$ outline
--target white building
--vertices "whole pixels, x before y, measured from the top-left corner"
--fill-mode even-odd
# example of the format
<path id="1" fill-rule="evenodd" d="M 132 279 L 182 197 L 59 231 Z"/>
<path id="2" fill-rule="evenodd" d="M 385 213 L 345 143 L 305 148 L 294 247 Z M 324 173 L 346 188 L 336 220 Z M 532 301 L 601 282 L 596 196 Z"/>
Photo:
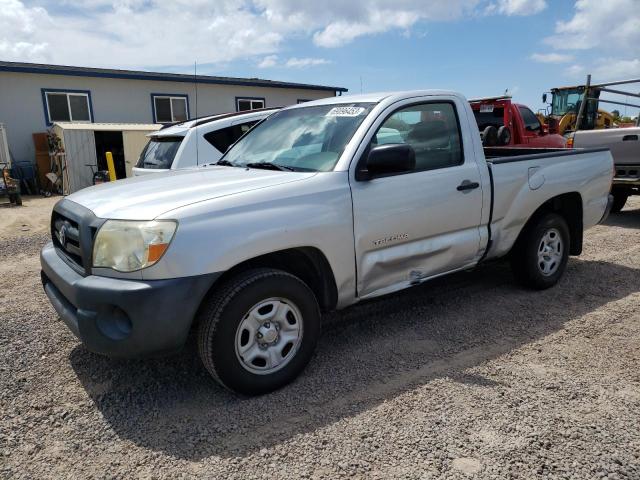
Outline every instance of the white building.
<path id="1" fill-rule="evenodd" d="M 9 62 L 0 62 L 0 122 L 5 124 L 10 152 L 15 161 L 34 161 L 35 153 L 32 134 L 46 131 L 54 122 L 137 123 L 168 123 L 204 115 L 294 104 L 304 101 L 342 94 L 346 88 L 273 81 L 269 80 L 121 70 Z"/>

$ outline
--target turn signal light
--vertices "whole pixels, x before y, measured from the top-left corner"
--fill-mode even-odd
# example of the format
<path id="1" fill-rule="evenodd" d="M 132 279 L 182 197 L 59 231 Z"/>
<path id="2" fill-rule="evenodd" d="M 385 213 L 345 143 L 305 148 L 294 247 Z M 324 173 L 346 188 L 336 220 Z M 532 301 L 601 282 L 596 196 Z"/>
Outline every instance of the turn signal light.
<path id="1" fill-rule="evenodd" d="M 157 244 L 149 244 L 148 249 L 148 263 L 154 263 L 160 259 L 165 252 L 169 245 L 168 243 L 161 243 Z"/>

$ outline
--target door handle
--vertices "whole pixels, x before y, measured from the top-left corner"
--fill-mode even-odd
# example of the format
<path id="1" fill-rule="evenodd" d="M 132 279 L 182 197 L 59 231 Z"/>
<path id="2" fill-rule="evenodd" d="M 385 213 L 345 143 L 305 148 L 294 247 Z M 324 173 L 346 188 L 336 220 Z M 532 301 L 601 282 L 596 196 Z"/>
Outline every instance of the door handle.
<path id="1" fill-rule="evenodd" d="M 637 141 L 638 139 L 638 135 L 625 135 L 624 137 L 623 135 L 622 141 Z"/>
<path id="2" fill-rule="evenodd" d="M 459 191 L 469 191 L 477 188 L 481 185 L 477 182 L 472 182 L 468 180 L 464 180 L 456 189 Z"/>

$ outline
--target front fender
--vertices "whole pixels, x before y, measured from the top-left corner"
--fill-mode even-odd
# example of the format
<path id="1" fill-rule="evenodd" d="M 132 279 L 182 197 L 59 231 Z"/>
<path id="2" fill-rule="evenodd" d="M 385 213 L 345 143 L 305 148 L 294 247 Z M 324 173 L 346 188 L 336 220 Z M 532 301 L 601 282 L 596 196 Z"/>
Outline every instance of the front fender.
<path id="1" fill-rule="evenodd" d="M 291 248 L 314 247 L 324 254 L 333 272 L 336 282 L 339 304 L 355 294 L 355 273 L 352 212 L 350 191 L 347 180 L 347 172 L 322 172 L 305 181 L 289 183 L 203 202 L 184 207 L 166 214 L 166 218 L 178 218 L 179 228 L 165 256 L 155 265 L 143 271 L 144 279 L 171 278 L 215 272 L 226 271 L 241 263 L 266 254 Z"/>

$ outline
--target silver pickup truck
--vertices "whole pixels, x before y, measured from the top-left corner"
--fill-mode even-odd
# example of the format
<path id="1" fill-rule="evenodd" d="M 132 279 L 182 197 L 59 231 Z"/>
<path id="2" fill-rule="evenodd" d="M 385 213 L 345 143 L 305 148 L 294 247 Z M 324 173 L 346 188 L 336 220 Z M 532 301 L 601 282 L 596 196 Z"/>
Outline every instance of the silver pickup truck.
<path id="1" fill-rule="evenodd" d="M 238 141 L 216 164 L 194 169 L 129 179 L 82 190 L 56 203 L 51 220 L 52 241 L 41 252 L 42 280 L 47 296 L 66 325 L 92 351 L 112 356 L 154 355 L 182 348 L 192 327 L 197 330 L 199 352 L 206 369 L 225 387 L 246 394 L 259 394 L 281 387 L 296 377 L 310 360 L 320 333 L 322 312 L 338 309 L 501 257 L 509 257 L 517 280 L 538 290 L 553 286 L 565 272 L 568 256 L 581 254 L 583 230 L 604 220 L 611 205 L 612 157 L 607 149 L 540 152 L 503 148 L 485 155 L 471 107 L 463 96 L 449 91 L 430 90 L 331 98 L 288 107 L 270 116 Z"/>
<path id="2" fill-rule="evenodd" d="M 621 211 L 630 195 L 640 195 L 640 127 L 616 128 L 598 130 L 576 131 L 570 138 L 574 148 L 589 148 L 600 147 L 609 148 L 614 159 L 616 172 L 614 177 L 612 191 L 614 199 L 611 211 L 616 213 Z"/>

